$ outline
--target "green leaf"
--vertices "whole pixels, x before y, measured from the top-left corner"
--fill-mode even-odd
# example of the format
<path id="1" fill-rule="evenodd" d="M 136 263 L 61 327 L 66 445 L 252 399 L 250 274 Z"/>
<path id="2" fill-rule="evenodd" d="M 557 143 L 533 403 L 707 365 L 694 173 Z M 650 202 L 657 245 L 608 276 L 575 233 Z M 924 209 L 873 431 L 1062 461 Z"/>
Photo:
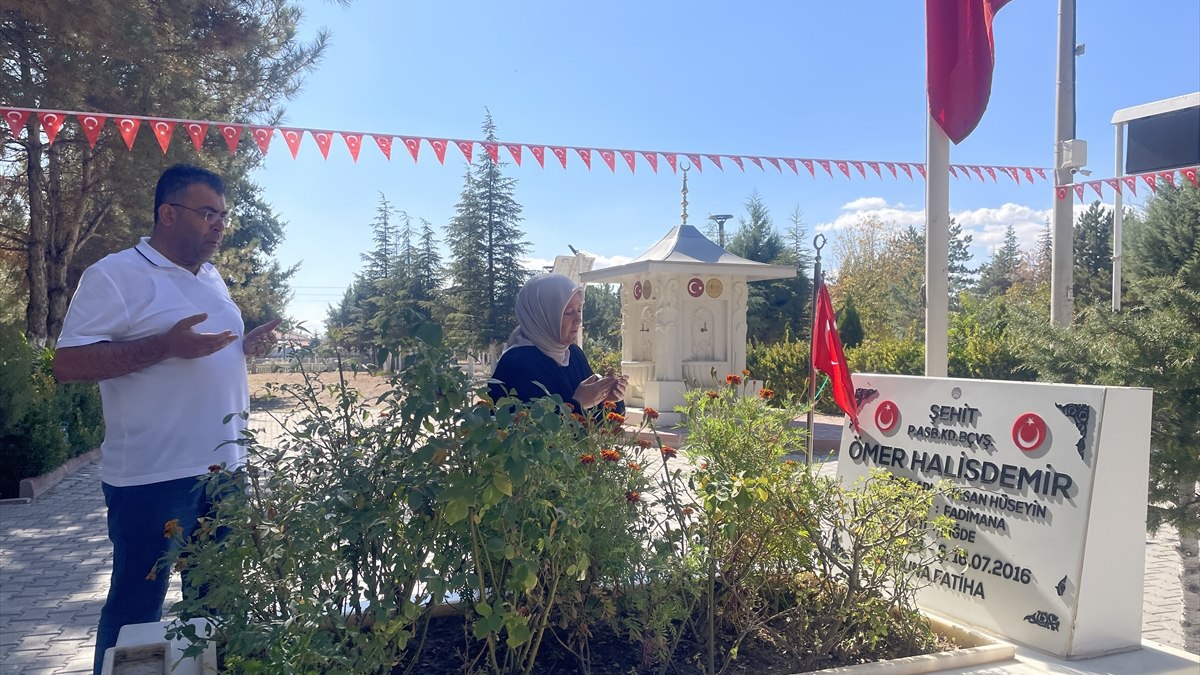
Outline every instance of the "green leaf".
<path id="1" fill-rule="evenodd" d="M 493 485 L 503 494 L 511 497 L 513 493 L 513 485 L 512 481 L 508 475 L 501 471 L 499 471 L 493 475 Z"/>
<path id="2" fill-rule="evenodd" d="M 464 519 L 468 515 L 469 507 L 465 501 L 461 500 L 453 500 L 447 504 L 445 511 L 445 519 L 448 524 L 454 524 Z"/>

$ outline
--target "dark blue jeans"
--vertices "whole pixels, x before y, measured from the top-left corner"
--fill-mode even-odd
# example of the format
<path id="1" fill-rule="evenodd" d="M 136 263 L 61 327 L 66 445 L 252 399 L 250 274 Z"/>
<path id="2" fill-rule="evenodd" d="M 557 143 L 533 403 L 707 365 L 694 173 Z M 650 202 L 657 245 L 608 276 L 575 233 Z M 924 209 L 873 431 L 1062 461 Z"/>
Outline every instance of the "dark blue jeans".
<path id="1" fill-rule="evenodd" d="M 113 544 L 113 566 L 109 592 L 101 614 L 97 635 L 94 669 L 96 675 L 101 672 L 105 651 L 116 644 L 120 629 L 124 625 L 160 621 L 171 572 L 170 568 L 162 568 L 160 560 L 175 544 L 164 535 L 164 525 L 176 518 L 186 537 L 192 534 L 200 517 L 210 514 L 211 504 L 203 485 L 195 476 L 181 479 L 137 486 L 117 487 L 101 483 L 108 511 L 107 520 L 109 537 Z"/>

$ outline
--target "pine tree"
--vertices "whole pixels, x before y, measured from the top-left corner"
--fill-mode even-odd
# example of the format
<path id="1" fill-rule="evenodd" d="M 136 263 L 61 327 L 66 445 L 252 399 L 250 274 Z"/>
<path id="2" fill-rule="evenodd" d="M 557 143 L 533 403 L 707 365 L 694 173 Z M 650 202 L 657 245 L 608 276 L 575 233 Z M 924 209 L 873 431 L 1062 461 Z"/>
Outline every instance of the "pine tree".
<path id="1" fill-rule="evenodd" d="M 787 333 L 797 334 L 803 329 L 794 318 L 803 317 L 803 305 L 794 305 L 798 289 L 804 288 L 793 280 L 760 281 L 750 285 L 747 301 L 747 338 L 753 342 L 768 343 L 783 339 Z M 792 259 L 783 239 L 775 229 L 767 207 L 755 190 L 745 202 L 748 217 L 740 219 L 739 227 L 726 248 L 729 252 L 747 259 L 770 264 L 791 264 Z"/>
<path id="2" fill-rule="evenodd" d="M 964 233 L 961 226 L 955 219 L 951 218 L 948 230 L 948 288 L 952 304 L 956 303 L 959 295 L 972 289 L 975 283 L 976 270 L 971 269 L 969 265 L 973 257 L 969 249 L 973 239 L 972 235 Z M 926 243 L 924 232 L 909 225 L 900 236 L 924 259 Z"/>
<path id="3" fill-rule="evenodd" d="M 445 230 L 450 246 L 447 330 L 451 344 L 468 353 L 479 354 L 503 343 L 516 324 L 514 309 L 516 297 L 528 274 L 521 264 L 521 257 L 530 249 L 519 226 L 522 208 L 514 198 L 516 180 L 502 174 L 503 163 L 493 161 L 488 153 L 480 153 L 479 158 L 468 168 L 455 215 Z M 485 139 L 496 141 L 495 125 L 489 111 L 483 123 Z"/>
<path id="4" fill-rule="evenodd" d="M 1185 287 L 1200 289 L 1200 189 L 1185 183 L 1174 186 L 1160 180 L 1157 192 L 1147 201 L 1143 218 L 1127 218 L 1125 260 L 1125 269 L 1131 278 L 1148 278 L 1158 276 L 1176 277 Z"/>
<path id="5" fill-rule="evenodd" d="M 1076 308 L 1092 304 L 1107 304 L 1111 302 L 1112 272 L 1112 253 L 1113 211 L 1106 208 L 1098 200 L 1091 203 L 1075 222 L 1073 242 L 1074 252 L 1073 285 Z"/>
<path id="6" fill-rule="evenodd" d="M 991 259 L 980 267 L 978 289 L 979 293 L 985 296 L 1005 294 L 1018 278 L 1020 262 L 1020 251 L 1016 238 L 1014 226 L 1010 223 L 1006 228 L 1004 244 L 994 252 Z"/>
<path id="7" fill-rule="evenodd" d="M 803 218 L 803 212 L 797 204 L 789 217 L 789 226 L 784 234 L 785 242 L 785 249 L 778 262 L 795 266 L 797 273 L 794 278 L 778 282 L 786 288 L 785 301 L 778 309 L 785 336 L 804 337 L 808 335 L 811 329 L 810 310 L 812 294 L 813 255 Z"/>

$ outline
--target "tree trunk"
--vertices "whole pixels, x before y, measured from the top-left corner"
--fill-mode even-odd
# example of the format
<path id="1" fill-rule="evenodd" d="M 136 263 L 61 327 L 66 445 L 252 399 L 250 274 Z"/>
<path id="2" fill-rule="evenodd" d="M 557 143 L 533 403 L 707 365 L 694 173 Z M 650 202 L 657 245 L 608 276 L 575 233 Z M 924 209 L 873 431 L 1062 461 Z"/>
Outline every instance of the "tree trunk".
<path id="1" fill-rule="evenodd" d="M 48 238 L 46 212 L 43 197 L 42 146 L 40 142 L 36 115 L 31 115 L 26 126 L 28 153 L 26 168 L 28 206 L 29 210 L 29 229 L 26 247 L 27 264 L 26 270 L 29 292 L 26 315 L 26 335 L 32 344 L 40 346 L 45 344 L 48 336 L 47 326 L 48 306 L 48 279 L 47 268 Z"/>
<path id="2" fill-rule="evenodd" d="M 1194 528 L 1180 528 L 1178 549 L 1180 556 L 1181 567 L 1180 574 L 1180 586 L 1183 607 L 1182 628 L 1185 649 L 1190 652 L 1200 654 L 1200 540 Z M 1190 481 L 1185 485 L 1179 486 L 1180 503 L 1185 503 L 1195 498 L 1197 485 Z"/>

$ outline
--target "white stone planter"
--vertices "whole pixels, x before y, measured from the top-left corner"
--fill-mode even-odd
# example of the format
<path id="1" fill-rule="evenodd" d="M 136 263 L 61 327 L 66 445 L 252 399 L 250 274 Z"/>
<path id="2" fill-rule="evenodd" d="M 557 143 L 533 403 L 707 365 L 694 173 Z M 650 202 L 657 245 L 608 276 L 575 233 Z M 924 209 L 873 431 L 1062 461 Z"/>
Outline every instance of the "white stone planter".
<path id="1" fill-rule="evenodd" d="M 215 645 L 211 644 L 199 658 L 183 658 L 183 652 L 190 644 L 182 639 L 167 641 L 164 637 L 173 620 L 127 625 L 121 628 L 116 645 L 106 651 L 101 675 L 215 675 L 218 671 Z M 197 627 L 197 634 L 208 634 L 209 629 L 208 622 L 203 619 L 193 619 L 189 623 Z"/>
<path id="2" fill-rule="evenodd" d="M 937 616 L 927 616 L 935 632 L 952 639 L 959 645 L 959 649 L 877 662 L 813 671 L 813 675 L 819 674 L 830 675 L 913 675 L 939 672 L 951 669 L 964 668 L 984 664 L 1009 661 L 1015 658 L 1016 650 L 1015 646 Z"/>

